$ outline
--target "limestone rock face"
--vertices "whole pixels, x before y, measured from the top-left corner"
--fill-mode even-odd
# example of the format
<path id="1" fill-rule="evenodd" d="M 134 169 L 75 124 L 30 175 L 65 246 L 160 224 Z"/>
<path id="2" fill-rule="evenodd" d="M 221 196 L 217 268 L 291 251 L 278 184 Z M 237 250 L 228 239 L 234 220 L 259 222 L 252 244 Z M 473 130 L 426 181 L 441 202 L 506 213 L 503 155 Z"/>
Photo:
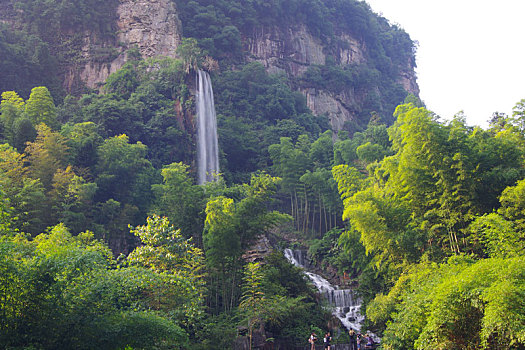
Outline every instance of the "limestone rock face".
<path id="1" fill-rule="evenodd" d="M 335 132 L 341 129 L 346 122 L 356 121 L 367 91 L 355 91 L 351 89 L 337 93 L 312 88 L 304 84 L 300 78 L 311 65 L 325 65 L 328 57 L 340 65 L 364 64 L 367 58 L 367 49 L 363 41 L 345 32 L 338 33 L 328 42 L 311 33 L 305 24 L 281 24 L 283 25 L 258 27 L 241 34 L 244 52 L 248 61 L 256 61 L 262 63 L 270 74 L 281 73 L 291 78 L 293 88 L 305 94 L 308 106 L 315 115 L 327 115 Z M 175 51 L 181 40 L 181 24 L 173 0 L 119 0 L 115 21 L 116 37 L 110 41 L 99 38 L 91 33 L 85 33 L 82 41 L 80 58 L 66 68 L 65 89 L 70 92 L 78 85 L 83 84 L 89 88 L 97 89 L 103 84 L 109 75 L 123 66 L 126 61 L 126 50 L 136 46 L 144 58 L 159 56 L 175 57 Z M 405 66 L 400 68 L 401 73 L 398 81 L 408 92 L 419 95 L 413 63 L 408 61 Z"/>
<path id="2" fill-rule="evenodd" d="M 339 63 L 343 65 L 357 63 L 357 64 L 365 62 L 364 52 L 363 54 L 364 49 L 363 45 L 357 40 L 348 34 L 343 33 L 339 35 L 339 41 L 345 45 L 338 45 L 338 53 Z"/>
<path id="3" fill-rule="evenodd" d="M 181 40 L 182 32 L 181 25 L 173 0 L 120 0 L 116 13 L 117 15 L 116 22 L 117 32 L 116 43 L 98 38 L 91 33 L 85 33 L 83 41 L 80 65 L 71 66 L 66 74 L 65 85 L 66 90 L 70 91 L 73 85 L 78 78 L 89 88 L 96 88 L 103 84 L 109 75 L 122 67 L 126 60 L 125 52 L 130 48 L 137 47 L 143 58 L 159 56 L 175 57 L 175 51 Z M 104 49 L 113 51 L 111 62 L 99 62 L 95 53 Z"/>
<path id="4" fill-rule="evenodd" d="M 301 86 L 300 80 L 296 79 L 303 75 L 311 65 L 325 65 L 328 54 L 335 59 L 335 63 L 340 65 L 363 64 L 366 59 L 366 48 L 363 43 L 347 33 L 339 33 L 333 43 L 324 42 L 310 33 L 305 25 L 291 25 L 287 26 L 281 26 L 257 28 L 250 33 L 244 33 L 243 41 L 245 51 L 249 54 L 248 59 L 262 63 L 269 73 L 282 73 L 292 78 L 296 88 L 304 94 L 307 100 L 307 105 L 316 116 L 324 115 L 328 117 L 335 132 L 341 130 L 346 122 L 356 120 L 358 107 L 364 98 L 363 93 L 357 93 L 351 90 L 336 93 Z M 412 64 L 408 61 L 406 67 L 403 67 L 399 82 L 406 90 L 418 96 L 419 90 Z"/>
<path id="5" fill-rule="evenodd" d="M 332 126 L 333 130 L 337 131 L 342 129 L 345 123 L 345 122 L 356 119 L 356 117 L 352 112 L 352 106 L 356 106 L 356 95 L 349 90 L 337 95 L 326 91 L 309 88 L 305 89 L 300 90 L 306 97 L 308 107 L 313 111 L 315 115 L 324 115 L 328 117 Z"/>
<path id="6" fill-rule="evenodd" d="M 320 40 L 312 36 L 304 25 L 300 25 L 284 29 L 277 27 L 264 27 L 255 29 L 250 35 L 246 36 L 244 45 L 249 54 L 249 59 L 261 62 L 267 69 L 271 73 L 286 72 L 294 76 L 298 76 L 304 73 L 310 64 L 324 64 L 326 56 L 323 51 L 323 45 Z"/>
<path id="7" fill-rule="evenodd" d="M 405 88 L 405 90 L 416 96 L 419 96 L 420 91 L 417 83 L 417 79 L 415 71 L 415 67 L 410 63 L 407 63 L 406 67 L 402 70 L 400 75 L 401 75 L 399 83 Z"/>
<path id="8" fill-rule="evenodd" d="M 118 30 L 118 41 L 129 47 L 134 46 L 138 47 L 143 57 L 161 56 L 174 57 L 176 48 L 181 40 L 181 25 L 173 1 L 167 0 L 121 0 L 117 12 L 119 17 L 117 21 Z"/>

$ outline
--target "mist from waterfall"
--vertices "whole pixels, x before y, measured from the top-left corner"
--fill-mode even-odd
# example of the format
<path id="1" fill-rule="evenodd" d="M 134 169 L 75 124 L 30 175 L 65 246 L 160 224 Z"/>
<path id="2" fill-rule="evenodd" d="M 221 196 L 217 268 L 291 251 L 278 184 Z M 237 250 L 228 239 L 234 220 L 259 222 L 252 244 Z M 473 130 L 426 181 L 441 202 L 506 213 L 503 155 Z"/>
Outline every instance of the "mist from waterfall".
<path id="1" fill-rule="evenodd" d="M 196 105 L 197 113 L 197 160 L 198 184 L 203 184 L 207 182 L 216 181 L 218 177 L 219 171 L 218 143 L 216 114 L 215 110 L 213 92 L 210 76 L 207 72 L 198 69 L 197 76 L 197 101 Z"/>

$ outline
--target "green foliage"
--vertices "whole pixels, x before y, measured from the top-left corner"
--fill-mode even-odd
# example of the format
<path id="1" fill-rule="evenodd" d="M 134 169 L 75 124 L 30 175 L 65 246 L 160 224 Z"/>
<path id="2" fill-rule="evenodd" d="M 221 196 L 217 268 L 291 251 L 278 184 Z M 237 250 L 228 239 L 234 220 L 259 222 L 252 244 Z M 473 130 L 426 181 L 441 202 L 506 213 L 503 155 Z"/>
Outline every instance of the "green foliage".
<path id="1" fill-rule="evenodd" d="M 74 3 L 67 1 L 51 1 L 39 0 L 35 1 L 23 0 L 16 0 L 14 4 L 22 21 L 26 24 L 28 31 L 41 34 L 47 40 L 53 40 L 57 32 L 67 32 L 71 30 L 91 30 L 104 35 L 112 34 L 113 30 L 111 23 L 118 3 L 113 0 L 108 1 L 98 0 L 81 0 Z"/>
<path id="2" fill-rule="evenodd" d="M 227 180 L 240 181 L 245 181 L 249 178 L 248 174 L 259 169 L 265 169 L 270 161 L 267 150 L 271 144 L 279 142 L 280 137 L 292 137 L 294 141 L 300 135 L 305 133 L 315 138 L 322 131 L 326 130 L 328 126 L 323 118 L 314 117 L 307 108 L 305 98 L 299 93 L 293 92 L 282 77 L 267 74 L 264 67 L 259 63 L 248 63 L 239 71 L 228 71 L 218 76 L 214 81 L 214 89 L 217 93 L 215 98 L 218 117 L 219 147 L 224 154 L 225 162 L 227 166 L 226 176 Z"/>
<path id="3" fill-rule="evenodd" d="M 434 121 L 430 112 L 422 108 L 415 108 L 412 104 L 398 107 L 396 114 L 398 119 L 389 132 L 393 143 L 393 149 L 398 153 L 390 158 L 386 158 L 382 166 L 383 177 L 387 179 L 386 188 L 391 189 L 397 196 L 405 201 L 415 215 L 420 218 L 420 224 L 427 230 L 429 240 L 435 240 L 443 249 L 457 252 L 466 250 L 464 230 L 475 214 L 494 209 L 485 205 L 494 202 L 497 191 L 483 192 L 488 186 L 489 181 L 501 191 L 505 187 L 491 181 L 494 167 L 498 166 L 512 177 L 519 173 L 515 162 L 506 162 L 503 155 L 508 152 L 512 158 L 517 150 L 515 145 L 503 152 L 504 139 L 494 138 L 489 142 L 485 140 L 490 136 L 478 129 L 474 130 L 468 129 L 459 117 L 445 126 Z M 487 149 L 484 145 L 492 143 L 491 147 Z"/>
<path id="4" fill-rule="evenodd" d="M 82 38 L 69 34 L 79 30 L 110 38 L 116 1 L 84 0 L 73 2 L 15 0 L 17 30 L 0 24 L 0 46 L 1 136 L 8 144 L 0 145 L 0 345 L 7 348 L 144 349 L 188 348 L 193 333 L 192 347 L 223 348 L 230 346 L 240 320 L 252 329 L 259 323 L 279 338 L 300 345 L 311 329 L 325 327 L 325 317 L 303 275 L 277 252 L 267 257 L 265 266 L 247 265 L 242 288 L 243 253 L 258 237 L 291 218 L 272 210 L 279 207 L 292 213 L 294 228 L 310 239 L 310 254 L 321 264 L 329 264 L 359 280 L 359 291 L 367 308 L 368 326 L 382 333 L 384 349 L 425 349 L 524 348 L 523 302 L 524 183 L 523 179 L 525 102 L 518 102 L 511 117 L 496 114 L 489 130 L 470 128 L 461 114 L 443 124 L 399 85 L 400 68 L 414 63 L 413 43 L 404 31 L 373 14 L 366 3 L 352 0 L 177 1 L 186 37 L 178 49 L 179 59 L 140 59 L 135 48 L 128 52 L 129 62 L 106 80 L 105 94 L 86 94 L 79 99 L 69 96 L 61 106 L 56 63 L 74 60 L 65 50 L 74 50 Z M 363 104 L 352 113 L 370 124 L 345 125 L 352 135 L 334 140 L 326 119 L 313 117 L 296 86 L 282 76 L 268 75 L 263 64 L 243 62 L 243 40 L 275 26 L 277 31 L 304 23 L 314 38 L 324 42 L 325 65 L 311 65 L 300 79 L 300 85 L 338 95 L 351 91 Z M 236 70 L 214 74 L 221 149 L 221 165 L 228 183 L 245 181 L 258 169 L 271 170 L 283 180 L 267 175 L 254 175 L 250 184 L 226 187 L 224 181 L 197 187 L 191 179 L 192 165 L 194 100 L 190 92 L 193 82 L 188 72 L 199 67 L 212 71 L 219 66 L 209 55 L 220 61 L 222 69 L 234 65 Z M 348 48 L 337 33 L 347 33 L 363 41 L 365 64 L 340 65 L 338 52 Z M 116 50 L 101 46 L 89 52 L 100 62 L 111 58 Z M 114 252 L 133 252 L 115 262 L 108 247 L 93 239 L 95 235 L 109 242 Z M 146 224 L 127 231 L 128 224 L 139 225 L 150 212 L 167 216 L 146 218 Z M 394 106 L 405 100 L 395 113 L 396 123 L 387 130 Z M 220 314 L 201 319 L 205 294 L 209 314 Z M 202 252 L 192 244 L 205 248 L 205 266 Z"/>
<path id="5" fill-rule="evenodd" d="M 356 148 L 356 153 L 359 159 L 367 163 L 372 163 L 372 162 L 380 160 L 384 158 L 384 148 L 377 144 L 372 144 L 368 142 Z"/>
<path id="6" fill-rule="evenodd" d="M 316 301 L 316 293 L 301 269 L 289 263 L 281 252 L 275 251 L 265 258 L 265 263 L 261 268 L 263 276 L 262 284 L 264 295 L 268 297 L 277 296 L 281 296 L 283 305 L 282 306 L 289 309 L 276 320 L 269 320 L 265 325 L 266 330 L 272 332 L 275 339 L 286 340 L 289 344 L 304 345 L 305 341 L 305 335 L 309 334 L 313 327 L 323 328 L 327 317 L 327 311 L 320 306 Z"/>
<path id="7" fill-rule="evenodd" d="M 14 218 L 12 218 L 12 212 L 13 208 L 10 205 L 9 201 L 6 197 L 3 191 L 0 191 L 0 237 L 5 236 L 10 236 L 16 232 L 12 227 L 12 221 L 14 221 Z"/>
<path id="8" fill-rule="evenodd" d="M 512 222 L 507 220 L 503 217 L 495 213 L 490 213 L 479 217 L 470 224 L 469 229 L 472 233 L 471 239 L 476 243 L 479 244 L 482 251 L 480 254 L 482 256 L 486 254 L 491 257 L 506 257 L 519 255 L 519 252 L 523 250 L 523 243 L 520 237 Z"/>
<path id="9" fill-rule="evenodd" d="M 27 144 L 32 142 L 36 140 L 37 134 L 37 130 L 32 122 L 28 118 L 22 117 L 17 119 L 13 122 L 12 131 L 12 138 L 9 143 L 18 150 L 22 152 L 25 148 Z"/>
<path id="10" fill-rule="evenodd" d="M 464 116 L 458 115 L 449 123 L 440 123 L 430 111 L 412 104 L 398 106 L 395 116 L 397 120 L 388 130 L 391 143 L 385 139 L 385 128 L 371 122 L 366 130 L 336 144 L 335 162 L 346 163 L 332 168 L 344 206 L 343 218 L 348 220 L 350 228 L 341 235 L 339 241 L 345 249 L 363 263 L 359 280 L 359 290 L 367 307 L 368 325 L 383 334 L 382 347 L 386 349 L 450 349 L 523 348 L 519 327 L 521 321 L 518 288 L 522 283 L 521 268 L 514 270 L 522 257 L 523 243 L 521 199 L 522 171 L 522 138 L 514 127 L 502 123 L 502 129 L 487 131 L 466 126 Z M 354 250 L 359 239 L 369 256 L 365 258 Z M 502 316 L 502 304 L 506 304 L 510 318 Z M 502 288 L 508 288 L 507 299 L 494 297 L 502 294 Z M 322 241 L 312 245 L 316 252 L 323 249 Z M 364 172 L 361 160 L 373 161 Z M 507 278 L 507 266 L 515 271 Z M 468 259 L 462 253 L 472 254 Z M 441 262 L 449 256 L 448 263 Z"/>
<path id="11" fill-rule="evenodd" d="M 174 163 L 164 167 L 161 171 L 164 183 L 151 186 L 155 196 L 155 202 L 153 206 L 153 211 L 162 215 L 166 215 L 175 226 L 180 228 L 182 233 L 186 237 L 194 237 L 197 243 L 200 241 L 204 222 L 205 194 L 202 187 L 193 184 L 193 180 L 190 176 L 189 170 L 189 166 L 179 163 Z"/>
<path id="12" fill-rule="evenodd" d="M 201 250 L 193 246 L 190 240 L 184 239 L 178 229 L 177 230 L 171 225 L 166 217 L 153 216 L 147 218 L 147 225 L 131 228 L 131 233 L 139 237 L 142 245 L 134 249 L 127 258 L 130 264 L 147 268 L 152 271 L 161 274 L 166 280 L 167 286 L 158 291 L 159 295 L 155 301 L 157 309 L 169 311 L 175 309 L 180 309 L 179 313 L 172 315 L 179 320 L 184 316 L 186 322 L 191 322 L 198 318 L 202 309 L 204 286 L 202 278 L 203 258 Z M 166 288 L 169 284 L 173 288 Z"/>
<path id="13" fill-rule="evenodd" d="M 58 78 L 57 79 L 58 63 L 56 58 L 52 53 L 48 44 L 36 35 L 23 31 L 14 29 L 4 23 L 0 23 L 0 50 L 2 53 L 2 58 L 0 61 L 0 92 L 9 91 L 17 91 L 26 98 L 29 96 L 31 89 L 35 86 L 45 86 L 49 87 L 55 97 L 61 94 L 62 88 Z"/>
<path id="14" fill-rule="evenodd" d="M 108 248 L 94 239 L 89 231 L 73 238 L 62 224 L 30 241 L 22 236 L 0 240 L 1 299 L 0 304 L 0 342 L 3 347 L 49 349 L 64 348 L 87 349 L 95 347 L 99 349 L 113 349 L 129 347 L 140 349 L 171 349 L 186 346 L 188 337 L 177 321 L 169 316 L 180 306 L 172 308 L 166 312 L 155 309 L 155 301 L 161 291 L 180 288 L 172 285 L 163 276 L 141 268 L 126 268 L 114 269 L 115 263 Z"/>
<path id="15" fill-rule="evenodd" d="M 37 125 L 37 137 L 35 141 L 27 143 L 26 152 L 29 165 L 29 171 L 32 177 L 41 181 L 46 190 L 50 190 L 52 186 L 54 176 L 59 169 L 65 168 L 66 162 L 68 155 L 68 149 L 65 138 L 57 132 L 53 132 L 49 127 L 44 124 Z"/>
<path id="16" fill-rule="evenodd" d="M 259 263 L 248 263 L 245 268 L 243 279 L 243 292 L 239 306 L 239 311 L 241 318 L 241 324 L 246 324 L 248 328 L 249 347 L 252 348 L 252 338 L 254 328 L 267 322 L 270 322 L 278 326 L 288 317 L 295 312 L 293 310 L 302 302 L 302 298 L 289 298 L 279 295 L 266 295 L 263 290 L 263 280 L 264 276 Z"/>
<path id="17" fill-rule="evenodd" d="M 50 93 L 46 87 L 36 87 L 31 90 L 30 98 L 25 102 L 25 114 L 32 122 L 35 125 L 43 123 L 52 128 L 56 128 L 57 124 L 56 117 L 56 108 Z"/>
<path id="18" fill-rule="evenodd" d="M 86 122 L 84 123 L 70 124 L 62 126 L 61 134 L 67 138 L 67 144 L 69 148 L 70 163 L 75 166 L 87 170 L 95 169 L 94 168 L 98 160 L 97 149 L 102 144 L 103 140 L 99 133 L 96 125 L 92 122 Z"/>
<path id="19" fill-rule="evenodd" d="M 258 326 L 258 324 L 265 322 L 265 318 L 268 317 L 265 310 L 267 306 L 267 300 L 262 289 L 262 276 L 259 263 L 248 263 L 245 267 L 243 279 L 243 292 L 239 306 L 239 310 L 243 318 L 243 323 L 246 323 L 248 327 L 249 349 L 252 349 L 252 341 L 253 329 Z"/>
<path id="20" fill-rule="evenodd" d="M 394 315 L 392 320 L 388 325 L 381 343 L 385 349 L 406 349 L 410 348 L 425 349 L 445 348 L 466 349 L 475 348 L 479 349 L 498 348 L 518 349 L 523 346 L 523 311 L 519 289 L 523 286 L 523 258 L 499 259 L 487 259 L 474 263 L 468 259 L 450 259 L 448 264 L 436 265 L 423 264 L 414 267 L 412 271 L 399 280 L 388 296 L 376 300 L 369 307 L 379 312 L 378 303 L 384 307 L 382 315 Z M 381 314 L 369 313 L 377 317 Z"/>
<path id="21" fill-rule="evenodd" d="M 227 349 L 232 346 L 232 341 L 237 335 L 236 319 L 232 315 L 223 313 L 218 315 L 206 315 L 208 316 L 204 321 L 201 327 L 196 328 L 198 342 L 192 344 L 192 348 L 200 350 L 216 350 Z"/>
<path id="22" fill-rule="evenodd" d="M 288 219 L 288 216 L 274 211 L 268 211 L 267 205 L 276 189 L 276 185 L 279 180 L 263 173 L 263 175 L 253 176 L 250 184 L 243 185 L 243 193 L 245 197 L 236 204 L 233 199 L 224 196 L 213 198 L 207 203 L 206 212 L 205 231 L 203 235 L 207 256 L 214 265 L 221 265 L 225 263 L 224 259 L 230 257 L 235 260 L 239 258 L 241 253 L 241 247 L 244 248 L 261 234 L 281 222 Z"/>
<path id="23" fill-rule="evenodd" d="M 503 215 L 514 223 L 521 232 L 523 232 L 525 225 L 525 203 L 523 197 L 525 190 L 525 180 L 521 180 L 517 182 L 516 186 L 510 186 L 505 189 L 502 193 L 500 199 L 501 205 L 502 205 L 498 212 Z"/>
<path id="24" fill-rule="evenodd" d="M 129 139 L 125 134 L 104 140 L 97 150 L 98 160 L 95 169 L 98 175 L 96 182 L 98 189 L 94 199 L 98 202 L 106 202 L 113 199 L 120 205 L 116 213 L 124 219 L 133 224 L 146 214 L 152 200 L 151 186 L 155 179 L 154 174 L 155 172 L 150 162 L 146 159 L 147 147 L 139 141 L 134 144 L 129 143 Z M 127 237 L 123 223 L 118 224 L 119 229 L 111 233 L 117 237 Z M 110 222 L 116 218 L 108 218 Z"/>
<path id="25" fill-rule="evenodd" d="M 286 137 L 281 138 L 280 143 L 271 145 L 268 150 L 273 163 L 273 171 L 283 179 L 281 189 L 282 193 L 289 199 L 290 212 L 294 220 L 295 229 L 306 234 L 316 231 L 318 236 L 337 225 L 337 218 L 341 204 L 337 194 L 337 187 L 329 170 L 332 164 L 334 151 L 331 136 L 331 132 L 327 131 L 312 143 L 306 134 L 300 135 L 294 145 L 290 138 Z M 283 202 L 282 206 L 288 206 L 288 201 Z"/>
<path id="26" fill-rule="evenodd" d="M 351 275 L 356 275 L 355 272 L 359 272 L 356 265 L 363 259 L 363 256 L 355 256 L 356 259 L 352 259 L 351 255 L 346 252 L 343 247 L 338 245 L 338 240 L 342 233 L 343 229 L 332 229 L 324 234 L 324 236 L 320 239 L 313 240 L 309 246 L 308 255 L 317 266 L 331 266 L 336 268 L 341 276 L 351 268 L 352 268 Z M 352 243 L 360 245 L 357 241 Z"/>
<path id="27" fill-rule="evenodd" d="M 293 25 L 304 23 L 312 34 L 326 40 L 334 40 L 334 33 L 343 30 L 363 39 L 379 69 L 387 71 L 392 69 L 393 64 L 404 63 L 414 59 L 413 54 L 414 44 L 406 32 L 396 26 L 391 26 L 386 19 L 375 15 L 366 3 L 352 0 L 324 1 L 319 0 L 267 1 L 252 1 L 246 2 L 237 0 L 217 1 L 212 4 L 204 0 L 188 1 L 177 1 L 177 5 L 181 12 L 181 18 L 185 35 L 197 38 L 200 45 L 215 57 L 230 59 L 237 54 L 240 40 L 236 38 L 236 31 L 248 32 L 260 27 L 271 26 L 281 27 L 285 23 Z M 230 31 L 228 46 L 223 46 L 225 33 Z"/>
<path id="28" fill-rule="evenodd" d="M 108 93 L 104 95 L 88 94 L 82 96 L 79 101 L 68 99 L 63 111 L 65 120 L 73 123 L 88 122 L 95 122 L 99 134 L 104 138 L 127 134 L 132 142 L 140 141 L 148 146 L 148 156 L 154 166 L 159 168 L 164 165 L 183 160 L 190 164 L 192 157 L 191 149 L 192 145 L 191 134 L 185 129 L 192 127 L 189 119 L 189 111 L 192 107 L 192 101 L 186 81 L 186 75 L 182 61 L 165 58 L 158 58 L 145 61 L 137 61 L 129 62 L 120 70 L 111 75 L 108 79 L 105 88 Z M 168 147 L 171 151 L 167 152 Z"/>
<path id="29" fill-rule="evenodd" d="M 277 0 L 268 2 L 254 1 L 224 0 L 212 2 L 201 0 L 194 1 L 177 1 L 185 36 L 194 38 L 192 44 L 197 45 L 206 53 L 219 60 L 224 67 L 232 65 L 238 66 L 243 63 L 242 54 L 241 36 L 249 38 L 260 33 L 268 33 L 269 29 L 286 32 L 285 26 L 298 27 L 303 24 L 313 36 L 326 44 L 324 50 L 328 57 L 325 65 L 311 65 L 301 79 L 301 85 L 331 92 L 335 94 L 351 91 L 363 96 L 363 101 L 355 112 L 363 120 L 368 120 L 372 112 L 378 112 L 385 121 L 392 122 L 391 116 L 396 106 L 405 100 L 406 90 L 399 84 L 400 70 L 408 64 L 415 65 L 414 51 L 415 46 L 408 34 L 398 27 L 389 23 L 386 19 L 374 14 L 366 3 L 355 0 L 322 1 L 318 0 Z M 332 56 L 338 59 L 340 51 L 349 48 L 337 33 L 348 33 L 363 42 L 366 63 L 361 64 L 341 65 Z M 277 64 L 288 65 L 289 57 L 278 58 Z"/>
<path id="30" fill-rule="evenodd" d="M 106 93 L 113 93 L 124 98 L 128 99 L 140 84 L 136 65 L 133 61 L 126 63 L 118 70 L 107 78 L 104 88 Z"/>
<path id="31" fill-rule="evenodd" d="M 221 308 L 225 311 L 229 311 L 239 296 L 235 283 L 240 273 L 242 252 L 260 236 L 277 225 L 289 219 L 287 215 L 268 210 L 268 206 L 275 191 L 279 179 L 265 174 L 254 176 L 250 184 L 246 184 L 241 187 L 242 198 L 236 202 L 231 198 L 220 196 L 210 199 L 206 206 L 206 217 L 203 235 L 203 242 L 206 254 L 206 261 L 210 269 L 216 272 L 211 282 L 215 296 L 211 296 L 215 300 L 213 307 L 217 310 Z M 219 302 L 219 296 L 223 300 Z"/>

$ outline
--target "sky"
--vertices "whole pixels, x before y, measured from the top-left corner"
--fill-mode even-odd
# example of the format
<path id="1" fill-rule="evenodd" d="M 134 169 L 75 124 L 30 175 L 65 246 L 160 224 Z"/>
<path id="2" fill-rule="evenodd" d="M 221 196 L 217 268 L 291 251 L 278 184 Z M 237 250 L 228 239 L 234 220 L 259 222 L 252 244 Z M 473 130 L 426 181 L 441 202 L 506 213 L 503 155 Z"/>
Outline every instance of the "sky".
<path id="1" fill-rule="evenodd" d="M 419 43 L 416 54 L 418 84 L 420 88 L 420 96 L 427 108 L 445 119 L 449 119 L 459 112 L 464 111 L 468 125 L 478 125 L 486 128 L 493 112 L 502 112 L 511 115 L 513 106 L 525 97 L 525 54 L 523 17 L 525 13 L 525 1 L 520 0 L 365 0 L 374 11 L 405 30 L 411 37 Z"/>

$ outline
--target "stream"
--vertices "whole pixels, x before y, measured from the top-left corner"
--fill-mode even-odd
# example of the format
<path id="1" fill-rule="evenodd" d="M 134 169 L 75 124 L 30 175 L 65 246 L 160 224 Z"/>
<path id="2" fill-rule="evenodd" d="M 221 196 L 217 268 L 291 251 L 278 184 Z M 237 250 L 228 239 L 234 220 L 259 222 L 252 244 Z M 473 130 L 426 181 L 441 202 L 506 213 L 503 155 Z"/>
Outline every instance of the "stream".
<path id="1" fill-rule="evenodd" d="M 333 285 L 323 277 L 319 275 L 309 271 L 311 268 L 305 250 L 298 250 L 284 249 L 284 256 L 293 264 L 304 269 L 304 272 L 309 278 L 332 309 L 332 314 L 338 318 L 347 330 L 351 328 L 358 332 L 361 330 L 361 326 L 365 316 L 360 315 L 359 310 L 361 305 L 360 300 L 355 297 L 355 292 L 351 289 L 339 289 L 339 287 Z"/>

